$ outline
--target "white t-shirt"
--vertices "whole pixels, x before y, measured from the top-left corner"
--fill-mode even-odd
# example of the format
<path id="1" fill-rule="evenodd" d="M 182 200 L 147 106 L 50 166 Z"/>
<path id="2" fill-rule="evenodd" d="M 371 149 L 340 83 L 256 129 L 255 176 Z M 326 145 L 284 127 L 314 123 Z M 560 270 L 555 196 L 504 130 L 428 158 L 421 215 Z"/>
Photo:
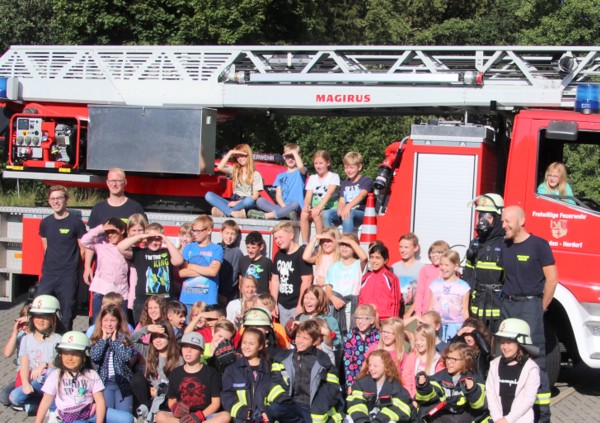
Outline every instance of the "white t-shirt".
<path id="1" fill-rule="evenodd" d="M 338 174 L 331 172 L 329 172 L 321 178 L 318 174 L 311 175 L 308 180 L 306 190 L 312 192 L 311 207 L 319 206 L 330 185 L 334 185 L 339 187 L 323 209 L 329 209 L 337 206 L 337 202 L 339 194 L 340 179 Z"/>

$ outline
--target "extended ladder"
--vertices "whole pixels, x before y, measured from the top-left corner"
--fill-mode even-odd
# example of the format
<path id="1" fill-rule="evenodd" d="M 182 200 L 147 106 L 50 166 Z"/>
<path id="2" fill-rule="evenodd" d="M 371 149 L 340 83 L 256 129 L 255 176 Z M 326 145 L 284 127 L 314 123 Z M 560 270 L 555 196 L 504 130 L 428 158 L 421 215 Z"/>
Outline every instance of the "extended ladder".
<path id="1" fill-rule="evenodd" d="M 500 110 L 527 107 L 573 108 L 577 85 L 595 80 L 600 76 L 600 47 L 493 47 L 324 46 L 12 46 L 0 59 L 0 77 L 18 79 L 18 95 L 13 100 L 68 103 L 231 108 L 251 108 L 305 110 L 343 110 L 349 113 L 405 109 L 489 109 L 492 102 Z"/>

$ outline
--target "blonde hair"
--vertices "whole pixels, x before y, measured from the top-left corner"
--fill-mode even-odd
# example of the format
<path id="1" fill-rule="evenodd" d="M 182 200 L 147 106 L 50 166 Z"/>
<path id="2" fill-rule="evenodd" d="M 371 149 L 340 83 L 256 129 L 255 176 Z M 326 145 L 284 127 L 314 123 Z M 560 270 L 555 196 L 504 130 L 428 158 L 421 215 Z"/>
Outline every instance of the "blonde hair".
<path id="1" fill-rule="evenodd" d="M 567 183 L 567 173 L 566 166 L 561 162 L 552 162 L 547 168 L 545 173 L 545 177 L 546 193 L 550 194 L 555 190 L 551 188 L 548 182 L 548 174 L 553 171 L 557 171 L 559 175 L 558 192 L 559 195 L 567 195 L 567 189 L 566 191 Z"/>
<path id="2" fill-rule="evenodd" d="M 339 245 L 341 237 L 338 228 L 334 226 L 328 226 L 321 231 L 321 234 L 326 235 L 332 237 L 335 245 L 335 249 L 333 253 L 334 262 L 340 261 L 340 254 Z M 319 242 L 316 254 L 316 259 L 315 263 L 318 268 L 321 264 L 324 253 L 323 248 Z"/>
<path id="3" fill-rule="evenodd" d="M 205 311 L 207 306 L 207 305 L 205 302 L 201 301 L 196 301 L 192 306 L 190 313 L 196 312 L 201 313 Z"/>
<path id="4" fill-rule="evenodd" d="M 361 153 L 352 151 L 347 153 L 346 153 L 343 158 L 343 164 L 346 165 L 362 165 L 363 163 L 363 157 Z"/>
<path id="5" fill-rule="evenodd" d="M 144 215 L 139 213 L 137 213 L 128 217 L 127 224 L 127 232 L 129 233 L 130 229 L 134 226 L 138 225 L 142 226 L 143 231 L 144 230 L 148 227 L 148 222 Z"/>
<path id="6" fill-rule="evenodd" d="M 153 222 L 146 227 L 145 232 L 148 233 L 149 231 L 153 231 L 157 232 L 161 234 L 164 234 L 164 228 L 161 223 Z"/>
<path id="7" fill-rule="evenodd" d="M 233 149 L 245 152 L 247 155 L 247 159 L 246 164 L 243 169 L 236 159 L 233 162 L 232 180 L 234 185 L 238 185 L 242 184 L 253 185 L 255 167 L 253 159 L 253 153 L 251 147 L 247 144 L 239 144 Z"/>
<path id="8" fill-rule="evenodd" d="M 284 152 L 288 151 L 290 152 L 294 151 L 298 153 L 300 152 L 300 148 L 297 143 L 286 143 L 288 144 L 284 145 L 283 150 Z"/>
<path id="9" fill-rule="evenodd" d="M 201 215 L 197 217 L 196 217 L 192 223 L 192 225 L 197 224 L 199 224 L 205 228 L 208 228 L 213 229 L 214 227 L 214 222 L 212 218 L 210 216 L 206 215 Z"/>
<path id="10" fill-rule="evenodd" d="M 386 327 L 390 327 L 394 333 L 395 337 L 396 363 L 397 364 L 401 363 L 404 353 L 404 323 L 402 319 L 398 317 L 391 317 L 381 322 L 381 326 L 382 330 Z M 378 349 L 381 350 L 385 347 L 383 342 L 380 338 Z"/>
<path id="11" fill-rule="evenodd" d="M 435 240 L 430 246 L 428 251 L 428 255 L 430 255 L 434 250 L 434 249 L 438 248 L 444 252 L 444 253 L 451 249 L 449 245 L 446 241 L 442 240 Z"/>
<path id="12" fill-rule="evenodd" d="M 367 315 L 373 319 L 372 327 L 378 328 L 379 330 L 380 325 L 378 312 L 377 311 L 374 305 L 370 304 L 363 304 L 358 306 L 357 306 L 354 313 L 354 317 L 355 317 L 361 312 L 362 312 Z"/>
<path id="13" fill-rule="evenodd" d="M 48 199 L 52 193 L 55 192 L 61 192 L 65 199 L 65 201 L 69 199 L 69 196 L 68 191 L 66 187 L 62 185 L 54 185 L 49 188 L 48 193 Z"/>
<path id="14" fill-rule="evenodd" d="M 190 235 L 193 233 L 192 230 L 192 223 L 188 222 L 180 226 L 179 231 L 179 235 L 186 235 L 186 234 Z"/>
<path id="15" fill-rule="evenodd" d="M 447 258 L 450 262 L 456 266 L 460 266 L 460 255 L 454 250 L 448 250 L 443 254 L 442 258 Z"/>
<path id="16" fill-rule="evenodd" d="M 313 163 L 317 158 L 320 158 L 329 163 L 327 167 L 329 170 L 331 162 L 331 157 L 329 153 L 325 150 L 317 150 L 313 155 L 312 159 Z"/>
<path id="17" fill-rule="evenodd" d="M 254 305 L 257 306 L 261 306 L 266 308 L 270 311 L 274 310 L 276 306 L 276 302 L 273 296 L 269 293 L 261 293 L 257 295 L 256 294 Z"/>
<path id="18" fill-rule="evenodd" d="M 425 337 L 426 347 L 426 354 L 425 369 L 429 370 L 433 364 L 435 358 L 436 352 L 436 340 L 437 336 L 436 331 L 434 327 L 428 324 L 423 323 L 418 325 L 415 331 L 415 337 L 418 335 Z"/>
<path id="19" fill-rule="evenodd" d="M 272 230 L 272 234 L 274 234 L 279 231 L 283 230 L 289 233 L 294 233 L 294 229 L 292 225 L 289 221 L 281 221 L 274 226 Z"/>

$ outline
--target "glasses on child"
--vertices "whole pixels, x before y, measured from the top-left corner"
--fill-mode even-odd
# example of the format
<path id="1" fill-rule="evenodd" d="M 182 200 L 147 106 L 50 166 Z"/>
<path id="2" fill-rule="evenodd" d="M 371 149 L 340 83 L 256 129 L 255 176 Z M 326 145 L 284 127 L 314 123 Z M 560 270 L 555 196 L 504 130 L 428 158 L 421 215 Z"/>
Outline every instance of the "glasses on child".
<path id="1" fill-rule="evenodd" d="M 460 361 L 465 360 L 462 358 L 448 357 L 447 358 L 446 356 L 445 361 L 451 363 L 457 363 L 455 362 Z"/>
<path id="2" fill-rule="evenodd" d="M 207 230 L 209 228 L 196 229 L 198 228 L 192 228 L 192 233 L 200 233 Z"/>

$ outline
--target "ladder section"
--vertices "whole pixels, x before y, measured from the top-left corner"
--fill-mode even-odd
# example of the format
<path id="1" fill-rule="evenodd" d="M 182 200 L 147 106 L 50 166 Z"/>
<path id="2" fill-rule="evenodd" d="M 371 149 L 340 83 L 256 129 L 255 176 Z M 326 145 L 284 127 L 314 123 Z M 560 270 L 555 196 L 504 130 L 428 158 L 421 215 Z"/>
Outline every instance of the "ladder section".
<path id="1" fill-rule="evenodd" d="M 306 109 L 336 109 L 448 107 L 488 107 L 493 100 L 501 110 L 519 107 L 573 107 L 577 85 L 596 80 L 600 75 L 600 47 L 502 47 L 320 46 L 14 46 L 0 58 L 0 77 L 19 79 L 19 100 L 85 103 L 159 106 L 178 105 L 220 107 Z"/>

